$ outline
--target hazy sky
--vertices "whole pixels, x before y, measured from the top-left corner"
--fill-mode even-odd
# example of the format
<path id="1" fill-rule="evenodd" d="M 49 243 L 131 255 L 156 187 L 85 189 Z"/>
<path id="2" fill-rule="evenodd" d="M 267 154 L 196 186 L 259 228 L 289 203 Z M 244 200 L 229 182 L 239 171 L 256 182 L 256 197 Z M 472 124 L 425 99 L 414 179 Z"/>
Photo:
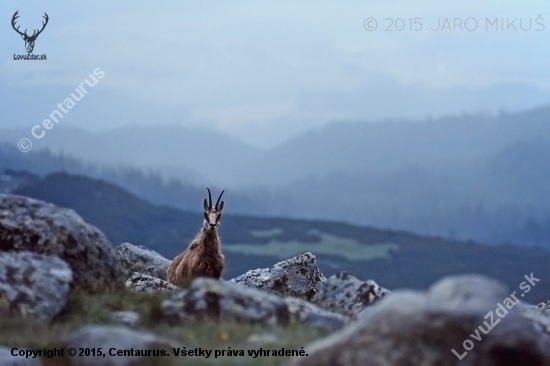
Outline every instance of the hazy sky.
<path id="1" fill-rule="evenodd" d="M 44 119 L 97 67 L 106 75 L 58 124 L 95 130 L 138 124 L 169 123 L 218 129 L 260 145 L 272 145 L 301 131 L 336 120 L 374 120 L 386 118 L 418 118 L 476 111 L 518 110 L 550 102 L 550 2 L 506 0 L 480 2 L 472 0 L 450 2 L 436 1 L 275 0 L 189 1 L 10 1 L 3 0 L 0 4 L 0 127 L 30 128 Z M 13 54 L 26 54 L 23 41 L 11 27 L 10 19 L 19 10 L 21 30 L 39 28 L 44 11 L 49 15 L 49 23 L 36 42 L 34 54 L 47 54 L 48 61 L 15 61 Z M 367 32 L 365 20 L 371 17 L 379 21 L 377 30 Z M 487 20 L 499 19 L 499 30 L 492 24 L 487 31 Z M 444 30 L 433 31 L 446 20 L 451 21 Z"/>

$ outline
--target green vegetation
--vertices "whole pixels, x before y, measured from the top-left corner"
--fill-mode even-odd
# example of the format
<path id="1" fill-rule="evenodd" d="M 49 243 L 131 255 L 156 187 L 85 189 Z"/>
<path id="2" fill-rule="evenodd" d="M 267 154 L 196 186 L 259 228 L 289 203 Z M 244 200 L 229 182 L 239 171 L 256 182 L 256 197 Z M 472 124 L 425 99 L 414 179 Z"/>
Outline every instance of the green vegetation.
<path id="1" fill-rule="evenodd" d="M 130 310 L 137 311 L 141 317 L 141 321 L 137 329 L 151 332 L 173 340 L 188 349 L 201 348 L 211 350 L 243 350 L 247 355 L 247 350 L 268 349 L 299 349 L 315 339 L 325 336 L 329 332 L 298 325 L 293 325 L 288 327 L 227 323 L 203 322 L 189 322 L 176 326 L 171 326 L 160 319 L 160 305 L 164 294 L 154 294 L 134 293 L 128 290 L 109 292 L 92 295 L 79 291 L 74 291 L 71 295 L 65 310 L 49 324 L 21 317 L 5 315 L 0 318 L 0 343 L 6 347 L 37 349 L 61 347 L 63 336 L 87 324 L 111 324 L 110 315 L 111 311 Z M 142 361 L 135 365 L 144 366 L 154 365 L 169 366 L 185 364 L 214 365 L 280 365 L 285 357 L 259 357 L 255 359 L 248 357 L 223 357 L 204 359 L 196 357 L 177 357 L 173 355 L 172 348 L 168 348 L 171 357 L 161 358 L 157 357 Z M 69 366 L 68 359 L 55 358 L 51 359 L 43 358 L 46 365 Z M 254 341 L 267 337 L 276 343 L 261 344 Z"/>
<path id="2" fill-rule="evenodd" d="M 287 259 L 291 257 L 304 252 L 311 251 L 318 255 L 328 255 L 340 257 L 352 261 L 357 261 L 370 260 L 376 258 L 389 258 L 392 250 L 398 251 L 399 246 L 393 243 L 371 244 L 367 244 L 361 243 L 354 239 L 345 238 L 334 235 L 323 233 L 318 233 L 320 241 L 312 243 L 308 243 L 294 240 L 288 241 L 281 241 L 276 239 L 272 239 L 266 244 L 260 246 L 255 243 L 233 243 L 224 248 L 226 251 L 248 255 L 254 255 L 271 256 L 278 259 Z M 262 232 L 262 237 L 267 237 L 267 233 L 275 233 L 280 234 L 280 229 L 273 229 L 272 231 Z M 252 234 L 259 236 L 257 232 Z"/>
<path id="3" fill-rule="evenodd" d="M 283 234 L 283 230 L 280 228 L 272 228 L 274 229 L 264 230 L 253 230 L 251 231 L 251 235 L 255 237 L 266 238 L 264 237 L 270 238 Z"/>
<path id="4" fill-rule="evenodd" d="M 59 323 L 82 324 L 94 324 L 109 323 L 111 320 L 111 312 L 116 311 L 135 311 L 139 313 L 144 326 L 153 326 L 157 322 L 160 315 L 160 305 L 165 296 L 162 292 L 152 293 L 136 293 L 129 290 L 115 291 L 109 291 L 91 295 L 82 290 L 73 290 L 65 310 L 55 320 Z"/>

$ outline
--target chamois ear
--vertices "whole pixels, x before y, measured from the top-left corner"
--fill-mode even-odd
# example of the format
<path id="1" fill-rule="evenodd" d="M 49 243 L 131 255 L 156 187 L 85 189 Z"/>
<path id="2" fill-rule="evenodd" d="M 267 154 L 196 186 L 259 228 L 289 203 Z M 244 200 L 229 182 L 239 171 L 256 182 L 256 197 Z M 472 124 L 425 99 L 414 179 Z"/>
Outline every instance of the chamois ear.
<path id="1" fill-rule="evenodd" d="M 221 212 L 223 209 L 224 205 L 224 201 L 221 201 L 219 205 L 218 210 L 219 211 Z"/>
<path id="2" fill-rule="evenodd" d="M 203 204 L 205 212 L 207 209 L 208 211 L 208 204 L 207 199 L 204 199 L 204 203 Z"/>
<path id="3" fill-rule="evenodd" d="M 215 209 L 219 211 L 221 211 L 223 207 L 223 201 L 221 207 L 219 206 L 222 195 L 223 197 L 224 190 L 223 190 L 217 200 L 215 205 Z"/>

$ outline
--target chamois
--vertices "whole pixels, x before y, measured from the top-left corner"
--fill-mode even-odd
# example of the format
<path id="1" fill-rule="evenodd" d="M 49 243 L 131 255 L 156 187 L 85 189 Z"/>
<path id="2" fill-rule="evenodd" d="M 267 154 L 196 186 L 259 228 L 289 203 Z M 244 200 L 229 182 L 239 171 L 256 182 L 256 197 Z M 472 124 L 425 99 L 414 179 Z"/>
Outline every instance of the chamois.
<path id="1" fill-rule="evenodd" d="M 180 286 L 195 277 L 204 276 L 219 279 L 223 270 L 225 261 L 221 252 L 220 241 L 217 230 L 220 223 L 221 214 L 224 206 L 224 201 L 220 201 L 224 191 L 222 191 L 213 209 L 212 204 L 212 200 L 209 188 L 207 188 L 208 192 L 208 201 L 204 199 L 204 222 L 202 227 L 197 235 L 184 251 L 175 257 L 167 269 L 167 280 L 171 283 Z"/>

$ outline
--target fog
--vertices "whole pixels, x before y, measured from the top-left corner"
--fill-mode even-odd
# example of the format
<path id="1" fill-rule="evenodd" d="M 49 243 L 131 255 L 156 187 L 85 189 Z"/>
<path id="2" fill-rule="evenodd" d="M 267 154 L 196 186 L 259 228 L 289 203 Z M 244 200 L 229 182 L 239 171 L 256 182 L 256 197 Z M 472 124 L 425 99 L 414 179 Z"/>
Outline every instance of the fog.
<path id="1" fill-rule="evenodd" d="M 4 1 L 0 3 L 2 52 L 0 63 L 0 140 L 6 144 L 3 166 L 47 172 L 63 168 L 62 164 L 40 167 L 15 154 L 58 155 L 78 159 L 71 171 L 86 174 L 86 164 L 94 166 L 89 175 L 110 178 L 153 201 L 188 209 L 197 207 L 183 192 L 178 200 L 161 192 L 171 180 L 179 179 L 181 191 L 214 186 L 231 191 L 242 201 L 234 207 L 240 213 L 331 219 L 462 239 L 550 246 L 550 188 L 547 183 L 550 157 L 550 73 L 548 66 L 549 3 L 545 1 L 503 1 L 446 3 L 421 0 L 410 5 L 395 1 L 330 1 L 210 1 L 192 2 L 98 1 L 86 4 L 67 1 L 53 3 Z M 47 54 L 47 60 L 14 60 L 14 56 L 26 54 L 23 41 L 9 22 L 18 9 L 21 29 L 37 29 L 46 11 L 50 22 L 37 39 L 33 54 Z M 135 169 L 159 175 L 161 182 L 156 186 L 101 173 L 102 167 Z M 86 94 L 64 113 L 66 101 L 83 84 Z M 12 151 L 23 137 L 32 143 L 31 153 Z M 368 31 L 368 17 L 378 21 L 377 30 Z M 88 84 L 99 71 L 102 75 L 92 87 Z M 451 20 L 447 28 L 435 30 L 444 20 Z"/>
<path id="2" fill-rule="evenodd" d="M 61 124 L 91 130 L 106 130 L 120 126 L 172 124 L 218 130 L 260 147 L 277 145 L 292 136 L 333 121 L 350 120 L 416 119 L 468 112 L 491 112 L 520 110 L 549 102 L 550 73 L 547 66 L 548 27 L 543 19 L 550 6 L 547 1 L 491 1 L 481 4 L 472 0 L 453 4 L 428 0 L 407 4 L 397 1 L 244 1 L 163 2 L 131 1 L 77 3 L 67 1 L 45 4 L 40 1 L 2 1 L 0 11 L 5 19 L 0 26 L 4 55 L 0 62 L 1 126 L 29 128 L 43 121 L 94 69 L 101 68 L 106 75 L 78 107 L 87 111 L 77 116 L 76 109 Z M 36 41 L 34 55 L 47 54 L 47 61 L 14 61 L 12 54 L 25 54 L 24 43 L 8 22 L 17 9 L 19 13 L 18 25 L 29 30 L 40 26 L 44 12 L 49 13 L 49 25 Z M 473 32 L 455 25 L 455 18 L 466 25 L 466 18 L 476 19 L 478 26 Z M 364 24 L 370 16 L 379 22 L 376 31 L 367 31 Z M 433 31 L 444 19 L 450 19 L 454 27 Z M 505 29 L 487 25 L 496 18 L 504 21 Z M 422 25 L 421 31 L 410 30 L 411 24 L 417 17 Z M 407 27 L 388 26 L 402 18 Z M 512 28 L 506 24 L 515 19 Z"/>

